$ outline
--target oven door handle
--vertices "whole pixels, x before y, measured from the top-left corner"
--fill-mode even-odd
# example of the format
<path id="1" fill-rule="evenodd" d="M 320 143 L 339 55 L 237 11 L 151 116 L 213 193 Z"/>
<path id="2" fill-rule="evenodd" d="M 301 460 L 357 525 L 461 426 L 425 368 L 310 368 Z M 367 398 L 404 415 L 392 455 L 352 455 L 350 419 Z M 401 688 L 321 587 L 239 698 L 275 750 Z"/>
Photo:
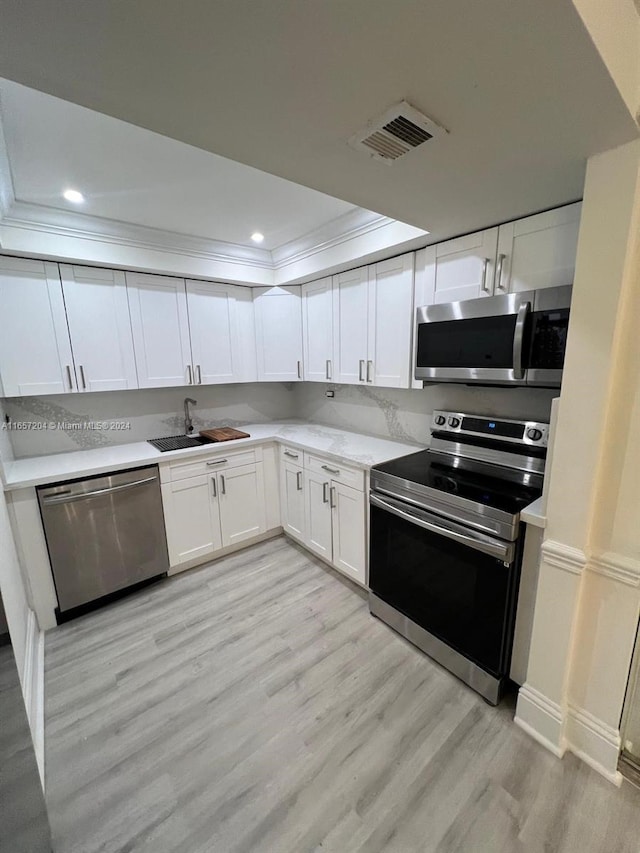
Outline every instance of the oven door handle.
<path id="1" fill-rule="evenodd" d="M 498 559 L 509 565 L 513 560 L 514 554 L 513 543 L 500 543 L 486 537 L 478 537 L 460 533 L 446 526 L 429 521 L 416 512 L 404 510 L 371 493 L 370 498 L 370 503 L 377 507 L 426 530 L 442 536 Z"/>

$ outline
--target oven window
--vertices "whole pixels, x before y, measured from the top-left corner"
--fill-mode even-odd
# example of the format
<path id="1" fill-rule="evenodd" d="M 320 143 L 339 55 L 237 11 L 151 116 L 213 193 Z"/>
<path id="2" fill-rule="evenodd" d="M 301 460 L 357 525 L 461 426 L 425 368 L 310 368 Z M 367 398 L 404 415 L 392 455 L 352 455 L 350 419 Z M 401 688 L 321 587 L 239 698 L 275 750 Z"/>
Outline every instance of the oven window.
<path id="1" fill-rule="evenodd" d="M 418 328 L 417 366 L 428 368 L 504 368 L 508 369 L 513 367 L 513 343 L 516 319 L 516 314 L 438 322 L 421 323 Z"/>
<path id="2" fill-rule="evenodd" d="M 506 673 L 509 652 L 506 636 L 512 630 L 508 614 L 516 563 L 509 569 L 501 561 L 423 529 L 377 507 L 371 505 L 370 544 L 370 587 L 374 593 L 425 629 L 471 660 L 498 677 Z"/>

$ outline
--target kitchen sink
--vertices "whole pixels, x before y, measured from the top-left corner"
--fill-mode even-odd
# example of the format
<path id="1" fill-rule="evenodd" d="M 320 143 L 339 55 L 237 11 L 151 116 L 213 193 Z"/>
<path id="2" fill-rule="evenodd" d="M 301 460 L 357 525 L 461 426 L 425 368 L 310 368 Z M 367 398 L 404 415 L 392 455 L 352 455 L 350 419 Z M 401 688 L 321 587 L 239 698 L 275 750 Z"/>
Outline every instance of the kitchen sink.
<path id="1" fill-rule="evenodd" d="M 209 439 L 199 436 L 179 435 L 175 436 L 164 437 L 148 440 L 151 445 L 162 452 L 172 451 L 182 449 L 186 449 L 212 443 Z"/>

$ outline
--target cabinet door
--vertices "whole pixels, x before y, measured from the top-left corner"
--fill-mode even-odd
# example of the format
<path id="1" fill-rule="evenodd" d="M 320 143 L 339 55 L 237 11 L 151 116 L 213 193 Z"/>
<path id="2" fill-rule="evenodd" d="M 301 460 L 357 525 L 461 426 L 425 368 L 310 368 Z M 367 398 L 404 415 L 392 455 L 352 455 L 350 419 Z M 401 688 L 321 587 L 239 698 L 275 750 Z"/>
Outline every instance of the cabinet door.
<path id="1" fill-rule="evenodd" d="M 192 378 L 191 368 L 192 364 L 185 284 L 183 279 L 127 272 L 126 280 L 139 387 L 144 388 L 186 385 Z"/>
<path id="2" fill-rule="evenodd" d="M 495 293 L 499 294 L 573 284 L 581 208 L 580 202 L 499 226 L 496 283 Z"/>
<path id="3" fill-rule="evenodd" d="M 312 551 L 330 562 L 332 558 L 332 516 L 330 502 L 330 491 L 331 483 L 329 478 L 306 470 L 304 474 L 305 494 L 305 520 L 306 528 L 305 545 Z"/>
<path id="4" fill-rule="evenodd" d="M 56 394 L 77 390 L 59 272 L 56 264 L 36 260 L 2 257 L 0 261 L 0 316 L 2 320 L 2 331 L 0 335 L 0 372 L 5 397 Z"/>
<path id="5" fill-rule="evenodd" d="M 194 373 L 193 384 L 206 384 L 223 383 L 236 381 L 236 373 L 239 369 L 234 351 L 234 339 L 236 328 L 234 293 L 235 288 L 231 285 L 200 281 L 187 280 L 186 287 Z"/>
<path id="6" fill-rule="evenodd" d="M 235 369 L 236 381 L 245 382 L 255 382 L 257 378 L 257 365 L 255 319 L 252 288 L 248 287 L 236 286 L 234 290 L 236 329 L 236 333 L 234 341 L 236 357 L 235 362 Z"/>
<path id="7" fill-rule="evenodd" d="M 163 483 L 161 487 L 170 564 L 173 567 L 211 555 L 222 547 L 216 480 L 215 476 L 203 475 L 169 483 Z"/>
<path id="8" fill-rule="evenodd" d="M 333 532 L 333 564 L 338 569 L 362 584 L 366 584 L 366 494 L 332 480 L 331 493 Z"/>
<path id="9" fill-rule="evenodd" d="M 383 387 L 410 388 L 413 302 L 414 254 L 410 253 L 371 266 L 369 274 L 368 327 L 368 355 L 366 369 L 366 379 L 368 383 Z"/>
<path id="10" fill-rule="evenodd" d="M 60 269 L 66 310 L 79 390 L 84 391 L 99 391 L 132 389 L 138 387 L 131 325 L 124 272 L 119 271 L 61 264 Z"/>
<path id="11" fill-rule="evenodd" d="M 332 282 L 334 322 L 334 382 L 352 384 L 365 383 L 365 378 L 368 343 L 368 268 L 364 267 L 334 276 Z"/>
<path id="12" fill-rule="evenodd" d="M 262 464 L 258 463 L 230 469 L 216 475 L 218 486 L 222 540 L 224 548 L 266 532 L 266 516 L 264 482 Z"/>
<path id="13" fill-rule="evenodd" d="M 275 287 L 273 288 L 257 288 L 254 292 L 254 300 L 256 324 L 258 379 L 262 381 L 294 381 L 303 379 L 301 287 Z"/>
<path id="14" fill-rule="evenodd" d="M 304 494 L 304 471 L 301 467 L 290 462 L 282 462 L 280 469 L 280 487 L 282 522 L 283 530 L 293 537 L 304 541 L 306 537 L 305 505 Z"/>
<path id="15" fill-rule="evenodd" d="M 434 304 L 435 290 L 436 246 L 434 245 L 417 251 L 415 255 L 414 286 L 414 306 L 412 316 L 412 339 L 411 376 L 411 387 L 423 389 L 424 385 L 423 379 L 415 379 L 415 368 L 417 353 L 416 312 L 418 308 Z"/>
<path id="16" fill-rule="evenodd" d="M 492 295 L 495 269 L 498 229 L 494 228 L 458 238 L 436 245 L 434 302 L 437 304 L 458 301 Z"/>
<path id="17" fill-rule="evenodd" d="M 304 365 L 304 378 L 308 381 L 331 381 L 333 374 L 332 368 L 333 352 L 333 322 L 331 278 L 325 278 L 302 286 L 302 306 Z"/>

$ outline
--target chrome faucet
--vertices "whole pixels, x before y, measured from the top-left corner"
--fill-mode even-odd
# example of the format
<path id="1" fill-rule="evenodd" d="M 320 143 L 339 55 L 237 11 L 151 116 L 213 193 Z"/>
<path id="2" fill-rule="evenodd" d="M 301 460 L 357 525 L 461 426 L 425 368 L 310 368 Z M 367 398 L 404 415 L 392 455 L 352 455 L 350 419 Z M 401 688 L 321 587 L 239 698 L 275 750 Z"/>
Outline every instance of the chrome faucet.
<path id="1" fill-rule="evenodd" d="M 189 404 L 195 405 L 198 403 L 195 399 L 187 397 L 184 401 L 184 412 L 185 434 L 188 435 L 192 432 L 194 428 L 189 408 Z"/>

